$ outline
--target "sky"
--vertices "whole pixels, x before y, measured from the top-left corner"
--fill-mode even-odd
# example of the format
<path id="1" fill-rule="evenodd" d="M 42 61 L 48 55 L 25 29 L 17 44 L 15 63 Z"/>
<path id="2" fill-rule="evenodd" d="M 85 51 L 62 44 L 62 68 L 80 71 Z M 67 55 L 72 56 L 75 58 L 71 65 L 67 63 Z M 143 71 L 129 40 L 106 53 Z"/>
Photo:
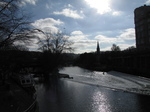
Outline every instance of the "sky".
<path id="1" fill-rule="evenodd" d="M 134 13 L 134 9 L 138 7 L 145 5 L 143 4 L 150 5 L 150 0 L 22 0 L 22 2 L 21 7 L 31 14 L 32 16 L 31 21 L 32 21 L 31 25 L 35 28 L 36 28 L 40 29 L 44 31 L 48 31 L 48 30 L 54 33 L 58 31 L 61 31 L 70 36 L 69 40 L 73 41 L 75 43 L 71 46 L 75 49 L 74 53 L 94 52 L 96 51 L 97 41 L 99 41 L 100 45 L 100 50 L 103 51 L 110 51 L 113 43 L 117 45 L 123 50 L 131 46 L 135 46 L 135 36 Z M 32 47 L 31 45 L 29 49 L 36 50 L 38 46 L 33 42 Z"/>

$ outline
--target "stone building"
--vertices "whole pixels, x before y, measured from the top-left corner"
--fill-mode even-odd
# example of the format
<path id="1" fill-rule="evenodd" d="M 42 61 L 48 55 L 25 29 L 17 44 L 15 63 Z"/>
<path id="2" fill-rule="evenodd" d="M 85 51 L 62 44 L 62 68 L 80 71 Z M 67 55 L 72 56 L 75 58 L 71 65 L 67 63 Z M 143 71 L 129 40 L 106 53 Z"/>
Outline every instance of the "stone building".
<path id="1" fill-rule="evenodd" d="M 148 6 L 144 5 L 144 6 L 139 7 L 134 10 L 134 19 L 135 25 L 136 41 L 136 46 L 138 50 L 143 50 L 150 49 L 150 6 Z"/>

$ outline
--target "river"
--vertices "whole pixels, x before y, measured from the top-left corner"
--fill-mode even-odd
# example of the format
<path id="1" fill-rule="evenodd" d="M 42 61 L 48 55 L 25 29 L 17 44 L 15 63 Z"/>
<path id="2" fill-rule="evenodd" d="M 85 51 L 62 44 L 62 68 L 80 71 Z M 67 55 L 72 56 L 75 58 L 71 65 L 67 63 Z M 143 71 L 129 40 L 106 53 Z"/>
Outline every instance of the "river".
<path id="1" fill-rule="evenodd" d="M 150 105 L 149 107 L 150 101 L 150 96 L 146 95 L 142 95 L 129 92 L 122 90 L 104 86 L 104 84 L 100 87 L 98 80 L 103 80 L 103 82 L 108 83 L 105 81 L 112 82 L 110 81 L 104 77 L 106 73 L 104 74 L 101 72 L 91 71 L 77 67 L 65 67 L 58 72 L 63 73 L 65 73 L 70 75 L 74 79 L 61 79 L 56 82 L 51 83 L 51 82 L 44 83 L 42 84 L 38 84 L 36 85 L 37 93 L 37 99 L 39 106 L 39 111 L 42 112 L 146 112 L 150 111 Z M 119 86 L 119 82 L 118 80 L 115 79 L 116 83 L 117 83 L 117 81 Z M 109 76 L 109 80 L 112 80 L 113 78 Z M 99 76 L 103 76 L 103 79 L 99 78 Z"/>

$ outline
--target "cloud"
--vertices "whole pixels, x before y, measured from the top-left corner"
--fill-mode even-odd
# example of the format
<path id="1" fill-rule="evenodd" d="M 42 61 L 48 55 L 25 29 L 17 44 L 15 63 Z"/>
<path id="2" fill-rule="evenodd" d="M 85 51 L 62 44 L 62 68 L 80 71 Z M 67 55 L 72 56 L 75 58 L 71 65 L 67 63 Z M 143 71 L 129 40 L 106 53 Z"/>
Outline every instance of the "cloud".
<path id="1" fill-rule="evenodd" d="M 114 16 L 118 16 L 121 15 L 122 12 L 120 11 L 112 11 L 112 15 Z"/>
<path id="2" fill-rule="evenodd" d="M 135 44 L 130 44 L 125 43 L 121 44 L 115 44 L 120 47 L 121 50 L 124 50 L 132 46 L 135 46 Z M 110 45 L 108 45 L 104 47 L 102 46 L 100 46 L 100 50 L 103 51 L 111 51 L 112 44 Z"/>
<path id="3" fill-rule="evenodd" d="M 122 50 L 126 49 L 132 46 L 135 46 L 135 44 L 117 44 L 121 49 Z"/>
<path id="4" fill-rule="evenodd" d="M 45 32 L 57 33 L 59 30 L 58 26 L 63 25 L 61 24 L 65 24 L 60 20 L 58 19 L 56 20 L 52 18 L 44 18 L 46 19 L 41 19 L 37 20 L 33 23 L 31 25 L 37 29 L 39 29 Z M 37 39 L 33 39 L 32 45 L 28 46 L 31 50 L 37 50 L 38 49 L 38 45 L 37 44 L 38 40 Z M 36 36 L 42 39 L 44 35 L 43 34 L 43 33 L 38 32 L 34 34 Z"/>
<path id="5" fill-rule="evenodd" d="M 63 25 L 61 24 L 65 24 L 60 20 L 58 19 L 56 20 L 52 18 L 44 18 L 46 19 L 41 19 L 37 20 L 33 23 L 30 24 L 34 27 L 36 28 L 34 29 L 39 29 L 43 31 L 44 32 L 46 32 L 57 33 L 59 30 L 58 26 Z M 31 50 L 37 50 L 38 49 L 38 45 L 37 44 L 38 40 L 36 38 L 32 40 L 32 45 L 28 46 Z M 39 32 L 36 32 L 34 35 L 42 39 L 44 37 L 43 33 Z"/>
<path id="6" fill-rule="evenodd" d="M 100 34 L 96 36 L 93 38 L 89 39 L 90 36 L 85 34 L 81 31 L 75 31 L 71 32 L 71 34 L 70 38 L 74 43 L 73 47 L 77 49 L 75 51 L 76 53 L 91 52 L 95 52 L 96 48 L 96 45 L 97 39 L 100 43 L 100 47 L 101 51 L 107 51 L 109 50 L 110 52 L 112 44 L 114 44 L 114 43 L 118 45 L 121 49 L 122 50 L 123 50 L 131 46 L 135 46 L 135 42 L 133 42 L 131 41 L 136 39 L 134 37 L 135 33 L 134 28 L 128 28 L 130 29 L 125 29 L 123 30 L 117 35 L 113 37 L 105 36 Z M 130 42 L 128 44 L 126 41 L 126 40 Z"/>
<path id="7" fill-rule="evenodd" d="M 40 29 L 46 32 L 49 31 L 47 32 L 52 31 L 50 32 L 54 33 L 58 32 L 59 28 L 56 26 L 59 26 L 63 24 L 65 24 L 59 19 L 56 20 L 52 18 L 44 18 L 46 19 L 42 19 L 36 20 L 34 23 L 30 24 L 36 28 Z"/>
<path id="8" fill-rule="evenodd" d="M 123 50 L 131 46 L 135 46 L 135 29 L 133 28 L 129 28 L 127 29 L 121 30 L 119 34 L 114 37 L 108 37 L 103 35 L 99 35 L 95 36 L 95 39 L 99 40 L 101 49 L 103 51 L 110 50 L 112 45 L 113 44 L 117 44 L 121 49 L 122 50 Z"/>
<path id="9" fill-rule="evenodd" d="M 32 0 L 37 2 L 33 3 L 26 2 L 28 0 L 21 0 L 28 4 L 27 6 L 26 4 L 27 9 L 35 15 L 36 16 L 32 19 L 40 18 L 44 18 L 36 21 L 32 24 L 35 27 L 47 31 L 52 30 L 50 31 L 56 32 L 61 28 L 65 28 L 66 32 L 70 33 L 70 40 L 74 41 L 75 43 L 74 45 L 77 49 L 77 51 L 81 51 L 86 52 L 91 50 L 92 48 L 95 52 L 96 46 L 96 40 L 99 40 L 100 44 L 101 50 L 110 50 L 111 47 L 113 43 L 118 44 L 116 45 L 121 45 L 122 49 L 129 46 L 133 44 L 135 44 L 134 17 L 134 9 L 138 7 L 139 7 L 145 3 L 150 4 L 150 0 L 138 0 L 140 1 L 134 0 L 106 0 L 107 2 L 100 0 L 91 6 L 85 1 L 89 1 L 93 2 L 97 0 L 76 0 L 72 1 L 68 0 L 67 1 L 53 0 L 48 1 L 44 0 L 45 1 L 39 0 Z M 98 9 L 100 12 L 100 10 L 104 11 L 103 14 L 98 13 Z M 107 7 L 100 7 L 103 3 L 105 6 L 105 2 Z M 35 4 L 34 6 L 28 5 L 30 4 Z M 101 3 L 100 5 L 97 3 Z"/>
<path id="10" fill-rule="evenodd" d="M 82 31 L 74 31 L 70 33 L 72 34 L 70 35 L 83 35 Z"/>
<path id="11" fill-rule="evenodd" d="M 82 33 L 84 32 L 80 31 L 74 31 L 72 32 L 71 33 L 70 40 L 76 42 L 83 40 L 88 40 L 87 36 L 88 37 L 89 36 Z"/>
<path id="12" fill-rule="evenodd" d="M 68 4 L 68 7 L 72 8 L 74 7 L 70 4 Z"/>
<path id="13" fill-rule="evenodd" d="M 23 6 L 27 4 L 36 5 L 36 4 L 38 0 L 21 0 L 21 5 Z"/>
<path id="14" fill-rule="evenodd" d="M 90 49 L 91 48 L 87 49 L 88 48 L 84 49 L 81 49 L 75 50 L 75 52 L 81 54 L 87 52 L 85 53 L 94 52 L 97 50 L 95 49 L 94 51 L 92 48 Z"/>
<path id="15" fill-rule="evenodd" d="M 120 34 L 115 36 L 116 37 L 108 37 L 103 35 L 99 35 L 95 36 L 95 39 L 97 39 L 102 43 L 114 43 L 121 42 L 125 42 L 125 40 L 135 40 L 135 29 L 133 28 L 127 28 L 129 29 L 125 29 L 120 31 L 121 33 Z"/>
<path id="16" fill-rule="evenodd" d="M 58 15 L 64 15 L 64 16 L 76 19 L 83 19 L 83 17 L 78 14 L 77 11 L 78 10 L 72 10 L 68 8 L 66 8 L 61 11 L 62 12 L 57 11 L 53 12 L 53 14 Z"/>
<path id="17" fill-rule="evenodd" d="M 85 0 L 85 1 L 89 6 L 97 11 L 97 13 L 101 15 L 110 14 L 114 16 L 117 16 L 121 14 L 121 11 L 117 10 L 114 10 L 111 6 L 112 0 L 104 0 L 106 1 L 98 0 Z"/>
<path id="18" fill-rule="evenodd" d="M 144 3 L 146 4 L 150 4 L 150 0 L 148 0 Z"/>
<path id="19" fill-rule="evenodd" d="M 111 9 L 109 5 L 109 0 L 101 1 L 103 0 L 85 0 L 85 2 L 92 8 L 94 8 L 98 11 L 96 12 L 102 15 L 111 11 Z"/>
<path id="20" fill-rule="evenodd" d="M 50 6 L 46 3 L 45 7 L 48 9 L 50 9 Z"/>
<path id="21" fill-rule="evenodd" d="M 36 51 L 39 47 L 37 43 L 38 43 L 38 39 L 34 38 L 35 39 L 31 39 L 32 43 L 32 44 L 26 46 L 29 48 L 34 51 Z"/>
<path id="22" fill-rule="evenodd" d="M 78 40 L 80 41 L 76 41 L 73 46 L 75 49 L 76 54 L 77 53 L 90 52 L 95 52 L 96 50 L 96 40 Z"/>
<path id="23" fill-rule="evenodd" d="M 111 44 L 119 42 L 125 42 L 123 40 L 119 38 L 115 38 L 114 36 L 114 38 L 105 36 L 103 35 L 98 35 L 94 38 L 98 40 L 99 40 L 100 43 L 105 43 L 106 45 L 106 43 L 110 44 L 111 42 Z"/>
<path id="24" fill-rule="evenodd" d="M 128 28 L 130 29 L 125 29 L 122 33 L 122 34 L 117 37 L 119 37 L 125 40 L 135 40 L 135 29 L 133 28 Z"/>
<path id="25" fill-rule="evenodd" d="M 96 42 L 95 40 L 91 40 L 87 37 L 89 37 L 89 35 L 85 35 L 83 32 L 78 30 L 79 31 L 75 31 L 71 32 L 70 40 L 74 42 L 73 47 L 74 49 L 75 47 L 75 53 L 78 53 L 89 52 L 93 51 L 93 46 L 95 50 Z"/>

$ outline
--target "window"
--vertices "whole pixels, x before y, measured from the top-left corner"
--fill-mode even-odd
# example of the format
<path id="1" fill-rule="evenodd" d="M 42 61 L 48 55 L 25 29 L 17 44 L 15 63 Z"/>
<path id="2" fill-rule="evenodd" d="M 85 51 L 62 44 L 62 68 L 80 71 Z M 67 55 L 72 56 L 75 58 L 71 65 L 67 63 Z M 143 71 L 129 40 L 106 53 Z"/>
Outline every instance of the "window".
<path id="1" fill-rule="evenodd" d="M 144 44 L 144 40 L 142 38 L 141 40 L 141 44 Z"/>
<path id="2" fill-rule="evenodd" d="M 150 35 L 150 31 L 148 31 L 148 35 Z"/>
<path id="3" fill-rule="evenodd" d="M 141 25 L 140 30 L 141 31 L 143 31 L 143 27 Z"/>
<path id="4" fill-rule="evenodd" d="M 150 22 L 148 25 L 148 29 L 150 29 Z"/>
<path id="5" fill-rule="evenodd" d="M 25 80 L 22 80 L 22 84 L 26 83 L 25 82 Z"/>
<path id="6" fill-rule="evenodd" d="M 29 82 L 30 84 L 30 80 L 26 80 L 28 84 Z"/>
<path id="7" fill-rule="evenodd" d="M 150 18 L 149 17 L 147 21 L 150 22 Z"/>

